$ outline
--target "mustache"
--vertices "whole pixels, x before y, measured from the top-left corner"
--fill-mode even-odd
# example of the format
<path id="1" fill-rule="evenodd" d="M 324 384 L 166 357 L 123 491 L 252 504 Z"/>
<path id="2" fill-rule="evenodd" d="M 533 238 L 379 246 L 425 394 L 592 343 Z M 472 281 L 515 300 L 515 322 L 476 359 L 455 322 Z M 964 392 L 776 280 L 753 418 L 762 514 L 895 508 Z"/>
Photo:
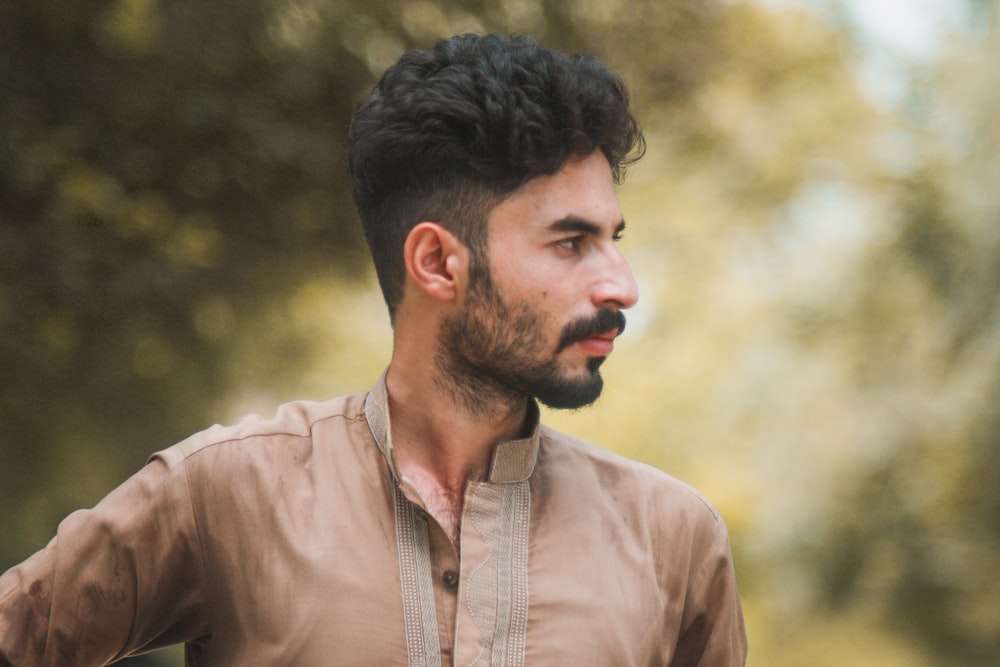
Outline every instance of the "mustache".
<path id="1" fill-rule="evenodd" d="M 562 351 L 570 345 L 595 335 L 603 334 L 616 329 L 619 335 L 624 332 L 626 325 L 626 318 L 620 310 L 614 310 L 607 308 L 601 308 L 593 318 L 582 318 L 570 323 L 564 328 L 557 351 Z"/>

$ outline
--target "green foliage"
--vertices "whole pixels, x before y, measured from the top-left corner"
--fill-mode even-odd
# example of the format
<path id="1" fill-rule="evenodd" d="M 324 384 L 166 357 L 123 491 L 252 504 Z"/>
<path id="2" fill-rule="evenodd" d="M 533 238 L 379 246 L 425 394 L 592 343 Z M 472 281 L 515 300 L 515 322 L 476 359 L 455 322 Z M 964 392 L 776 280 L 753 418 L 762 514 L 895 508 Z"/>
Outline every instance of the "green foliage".
<path id="1" fill-rule="evenodd" d="M 275 20 L 267 3 L 160 3 L 139 0 L 70 3 L 47 1 L 6 3 L 2 11 L 3 34 L 0 171 L 0 253 L 5 257 L 0 271 L 0 451 L 4 451 L 4 482 L 0 487 L 0 523 L 13 526 L 0 552 L 3 563 L 21 557 L 39 544 L 37 524 L 50 533 L 54 520 L 76 506 L 93 502 L 152 451 L 205 424 L 210 400 L 239 381 L 263 381 L 273 366 L 293 368 L 303 361 L 295 342 L 276 337 L 269 349 L 261 312 L 309 275 L 334 272 L 346 278 L 363 274 L 364 256 L 342 175 L 343 135 L 356 95 L 372 82 L 368 68 L 342 46 L 321 57 L 303 59 L 288 51 L 270 34 Z M 261 352 L 276 357 L 234 378 L 227 370 L 226 348 L 249 330 L 264 341 Z M 28 506 L 37 510 L 26 515 L 14 510 Z M 101 471 L 77 478 L 79 469 Z"/>
<path id="2" fill-rule="evenodd" d="M 921 91 L 926 98 L 912 119 L 914 133 L 925 133 L 918 168 L 899 182 L 896 194 L 899 231 L 892 243 L 871 253 L 861 278 L 869 288 L 861 310 L 878 323 L 861 320 L 866 336 L 857 346 L 862 389 L 894 391 L 909 404 L 894 416 L 897 424 L 881 443 L 883 453 L 862 470 L 838 501 L 861 510 L 832 518 L 819 545 L 840 545 L 817 561 L 829 602 L 840 608 L 863 600 L 878 607 L 887 625 L 934 656 L 934 665 L 994 665 L 1000 652 L 1000 550 L 1000 406 L 1000 304 L 996 288 L 1000 281 L 1000 210 L 995 194 L 1000 126 L 996 123 L 997 73 L 992 65 L 1000 46 L 1000 32 L 995 20 L 965 37 L 933 71 Z M 900 307 L 900 291 L 884 276 L 902 276 L 919 300 Z"/>

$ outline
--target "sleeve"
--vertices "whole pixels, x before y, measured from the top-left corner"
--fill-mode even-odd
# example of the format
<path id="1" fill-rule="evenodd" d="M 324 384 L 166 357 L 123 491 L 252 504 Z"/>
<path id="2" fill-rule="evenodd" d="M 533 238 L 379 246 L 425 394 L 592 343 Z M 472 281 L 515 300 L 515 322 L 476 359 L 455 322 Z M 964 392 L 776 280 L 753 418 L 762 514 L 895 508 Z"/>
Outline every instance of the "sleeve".
<path id="1" fill-rule="evenodd" d="M 713 532 L 714 538 L 709 544 L 691 577 L 682 622 L 682 630 L 670 667 L 745 667 L 748 649 L 747 636 L 738 591 L 727 530 L 721 518 L 717 518 Z"/>
<path id="2" fill-rule="evenodd" d="M 154 456 L 146 466 L 91 509 L 74 512 L 60 523 L 56 537 L 44 549 L 0 576 L 0 667 L 103 665 L 129 655 L 207 635 L 203 614 L 203 568 L 197 530 L 188 491 L 183 459 L 171 466 L 161 456 Z"/>

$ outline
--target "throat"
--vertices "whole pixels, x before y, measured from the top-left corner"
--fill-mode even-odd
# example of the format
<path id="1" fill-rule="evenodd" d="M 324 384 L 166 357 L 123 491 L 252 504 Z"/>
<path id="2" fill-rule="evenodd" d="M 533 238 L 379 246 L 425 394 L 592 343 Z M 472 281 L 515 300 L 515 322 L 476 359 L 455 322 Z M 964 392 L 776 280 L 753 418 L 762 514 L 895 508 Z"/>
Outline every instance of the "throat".
<path id="1" fill-rule="evenodd" d="M 394 458 L 402 480 L 418 498 L 428 515 L 436 521 L 457 551 L 459 544 L 465 490 L 470 480 L 479 479 L 478 470 L 464 466 L 450 470 L 451 474 L 442 474 L 443 464 L 432 465 L 411 457 L 412 451 L 402 447 Z"/>
<path id="2" fill-rule="evenodd" d="M 478 419 L 497 423 L 507 421 L 516 415 L 523 413 L 527 400 L 527 395 L 485 374 L 478 374 L 469 369 L 463 369 L 463 372 L 439 373 L 434 378 L 435 386 L 445 395 L 449 397 L 451 403 L 466 414 Z"/>
<path id="3" fill-rule="evenodd" d="M 428 513 L 435 519 L 458 552 L 460 547 L 461 524 L 463 507 L 463 497 L 461 493 L 439 491 L 421 492 L 421 496 L 424 500 Z"/>

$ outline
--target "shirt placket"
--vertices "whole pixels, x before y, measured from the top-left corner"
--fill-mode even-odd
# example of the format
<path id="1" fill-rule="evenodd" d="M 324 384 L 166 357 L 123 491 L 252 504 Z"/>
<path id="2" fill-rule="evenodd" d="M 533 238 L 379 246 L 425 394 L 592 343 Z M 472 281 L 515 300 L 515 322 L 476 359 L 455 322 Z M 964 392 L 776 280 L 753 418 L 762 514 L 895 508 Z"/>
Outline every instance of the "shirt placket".
<path id="1" fill-rule="evenodd" d="M 527 481 L 507 483 L 471 483 L 466 491 L 461 533 L 461 576 L 455 638 L 455 664 L 483 667 L 519 667 L 523 665 L 528 611 L 528 542 L 530 511 L 530 495 Z"/>
<path id="2" fill-rule="evenodd" d="M 429 515 L 416 492 L 404 481 L 396 488 L 396 520 L 408 648 L 410 655 L 409 665 L 440 665 L 448 667 L 453 663 L 453 651 L 455 636 L 455 623 L 460 573 L 460 565 L 455 547 L 435 519 Z"/>
<path id="3" fill-rule="evenodd" d="M 457 552 L 451 541 L 438 523 L 431 518 L 428 523 L 430 557 L 432 565 L 432 578 L 436 601 L 442 667 L 450 667 L 453 663 L 453 656 L 455 637 L 455 625 L 460 575 L 460 566 Z"/>
<path id="4" fill-rule="evenodd" d="M 392 448 L 383 378 L 366 402 L 366 412 L 372 432 L 393 473 L 394 510 L 406 639 L 410 666 L 434 667 L 438 665 L 523 666 L 528 603 L 527 566 L 530 501 L 528 477 L 533 464 L 538 438 L 499 444 L 491 468 L 490 482 L 470 482 L 466 490 L 461 521 L 461 557 L 437 522 L 430 516 L 415 489 L 397 475 L 392 460 Z"/>
<path id="5" fill-rule="evenodd" d="M 404 620 L 404 628 L 410 667 L 435 667 L 440 664 L 440 647 L 436 619 L 437 615 L 433 592 L 427 525 L 428 518 L 419 508 L 407 499 L 399 486 L 394 486 L 394 509 Z"/>

